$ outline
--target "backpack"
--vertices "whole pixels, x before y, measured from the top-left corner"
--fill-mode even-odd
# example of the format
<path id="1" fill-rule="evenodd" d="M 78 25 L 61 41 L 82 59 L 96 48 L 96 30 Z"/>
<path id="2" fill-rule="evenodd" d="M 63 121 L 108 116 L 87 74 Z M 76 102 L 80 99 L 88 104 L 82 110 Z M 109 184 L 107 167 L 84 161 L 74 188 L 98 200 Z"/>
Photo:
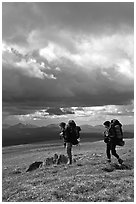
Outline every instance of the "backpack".
<path id="1" fill-rule="evenodd" d="M 115 132 L 116 136 L 116 144 L 120 146 L 124 146 L 125 142 L 123 140 L 123 136 L 122 125 L 117 119 L 113 119 L 111 122 L 111 126 L 112 126 Z"/>
<path id="2" fill-rule="evenodd" d="M 72 120 L 70 120 L 68 124 L 67 129 L 69 137 L 69 139 L 73 146 L 74 145 L 78 145 L 79 141 L 77 140 L 79 137 L 79 133 L 78 132 L 80 131 L 77 131 L 77 127 L 79 127 L 75 125 L 77 124 Z"/>

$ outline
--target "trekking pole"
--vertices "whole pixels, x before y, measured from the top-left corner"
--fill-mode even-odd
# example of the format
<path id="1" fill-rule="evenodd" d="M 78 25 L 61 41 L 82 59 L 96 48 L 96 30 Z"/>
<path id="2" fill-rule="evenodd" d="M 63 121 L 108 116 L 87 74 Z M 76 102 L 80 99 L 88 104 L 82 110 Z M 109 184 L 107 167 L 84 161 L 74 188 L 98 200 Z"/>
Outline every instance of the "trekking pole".
<path id="1" fill-rule="evenodd" d="M 79 151 L 80 149 L 80 139 L 79 137 L 78 141 Z"/>
<path id="2" fill-rule="evenodd" d="M 80 143 L 78 145 L 79 147 L 79 151 L 80 149 Z"/>

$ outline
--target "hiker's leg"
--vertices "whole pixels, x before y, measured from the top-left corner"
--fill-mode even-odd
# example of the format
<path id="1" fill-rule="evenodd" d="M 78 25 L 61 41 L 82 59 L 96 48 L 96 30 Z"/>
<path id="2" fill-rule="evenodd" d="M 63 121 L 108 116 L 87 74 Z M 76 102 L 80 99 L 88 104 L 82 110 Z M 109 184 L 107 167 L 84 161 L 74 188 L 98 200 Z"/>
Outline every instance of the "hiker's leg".
<path id="1" fill-rule="evenodd" d="M 108 160 L 107 160 L 110 164 L 111 160 L 111 156 L 110 152 L 111 150 L 110 145 L 111 144 L 107 143 L 106 151 L 107 157 Z"/>
<path id="2" fill-rule="evenodd" d="M 112 153 L 118 160 L 119 164 L 123 165 L 121 164 L 123 164 L 123 161 L 116 152 L 116 148 L 115 150 L 116 146 L 116 144 L 112 144 Z"/>
<path id="3" fill-rule="evenodd" d="M 71 164 L 72 164 L 72 144 L 71 143 L 67 143 L 66 146 L 68 158 L 68 163 Z"/>
<path id="4" fill-rule="evenodd" d="M 110 148 L 110 144 L 107 144 L 106 152 L 108 160 L 109 159 L 110 160 L 111 159 Z"/>
<path id="5" fill-rule="evenodd" d="M 112 155 L 113 155 L 118 159 L 119 159 L 119 155 L 116 153 L 116 149 L 114 148 L 116 148 L 116 144 L 112 143 L 111 145 L 111 149 Z"/>

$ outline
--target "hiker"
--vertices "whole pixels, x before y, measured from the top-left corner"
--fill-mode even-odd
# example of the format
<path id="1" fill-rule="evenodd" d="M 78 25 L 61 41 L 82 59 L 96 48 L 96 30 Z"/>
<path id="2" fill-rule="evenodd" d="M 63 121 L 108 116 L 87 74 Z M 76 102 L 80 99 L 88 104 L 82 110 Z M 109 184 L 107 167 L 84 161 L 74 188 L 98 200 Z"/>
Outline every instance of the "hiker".
<path id="1" fill-rule="evenodd" d="M 112 123 L 110 121 L 106 121 L 102 124 L 105 126 L 104 137 L 104 141 L 107 145 L 106 152 L 108 160 L 107 160 L 110 164 L 111 160 L 111 152 L 112 154 L 112 155 L 116 157 L 118 160 L 119 164 L 122 164 L 123 162 L 123 161 L 116 152 L 116 148 L 117 142 L 116 133 Z"/>
<path id="2" fill-rule="evenodd" d="M 66 134 L 65 133 L 66 123 L 62 122 L 59 124 L 59 126 L 61 131 L 60 134 L 60 139 L 64 138 L 63 139 L 64 143 L 64 149 L 66 146 L 66 141 L 65 136 Z"/>
<path id="3" fill-rule="evenodd" d="M 65 133 L 66 135 L 65 137 L 66 141 L 65 139 L 66 143 L 66 148 L 68 159 L 68 164 L 72 164 L 72 146 L 74 145 L 78 145 L 79 141 L 76 139 L 79 139 L 79 131 L 82 129 L 78 126 L 76 126 L 76 124 L 73 120 L 69 120 L 67 127 L 66 125 Z M 80 128 L 77 128 L 78 127 Z"/>

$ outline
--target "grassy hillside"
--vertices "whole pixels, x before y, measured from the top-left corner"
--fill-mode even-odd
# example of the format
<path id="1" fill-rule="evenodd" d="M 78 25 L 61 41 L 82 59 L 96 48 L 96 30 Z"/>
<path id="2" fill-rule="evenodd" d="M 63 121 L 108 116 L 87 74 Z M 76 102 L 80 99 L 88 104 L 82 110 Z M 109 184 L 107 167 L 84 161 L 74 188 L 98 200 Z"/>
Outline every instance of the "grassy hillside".
<path id="1" fill-rule="evenodd" d="M 3 147 L 3 178 L 2 182 L 3 187 L 2 198 L 3 202 L 7 201 L 14 202 L 38 202 L 42 201 L 47 202 L 59 202 L 63 201 L 68 202 L 134 202 L 134 164 L 133 139 L 128 139 L 124 147 L 118 147 L 117 151 L 124 161 L 124 165 L 122 167 L 118 166 L 116 159 L 112 157 L 112 161 L 111 165 L 106 163 L 105 150 L 105 144 L 103 141 L 95 142 L 83 142 L 80 147 L 74 147 L 73 152 L 76 162 L 70 166 L 66 165 L 55 165 L 49 166 L 43 165 L 40 169 L 27 173 L 26 170 L 31 163 L 35 161 L 45 161 L 46 158 L 54 155 L 54 153 L 60 154 L 64 154 L 65 151 L 61 144 L 39 144 L 23 145 L 11 147 Z"/>

